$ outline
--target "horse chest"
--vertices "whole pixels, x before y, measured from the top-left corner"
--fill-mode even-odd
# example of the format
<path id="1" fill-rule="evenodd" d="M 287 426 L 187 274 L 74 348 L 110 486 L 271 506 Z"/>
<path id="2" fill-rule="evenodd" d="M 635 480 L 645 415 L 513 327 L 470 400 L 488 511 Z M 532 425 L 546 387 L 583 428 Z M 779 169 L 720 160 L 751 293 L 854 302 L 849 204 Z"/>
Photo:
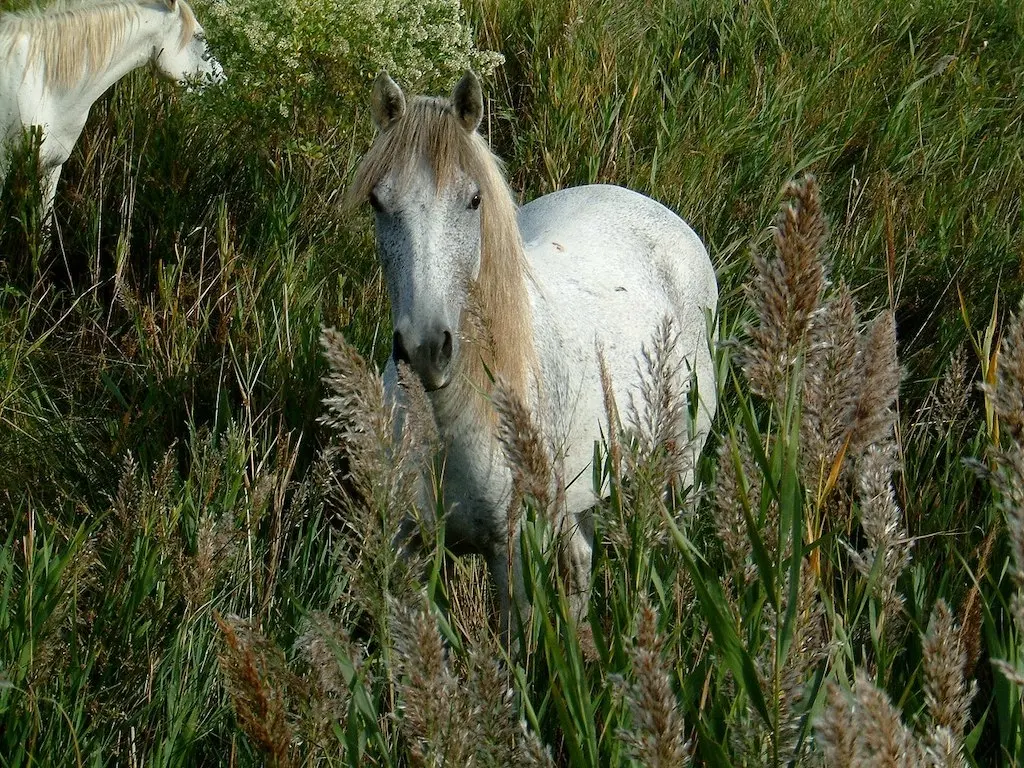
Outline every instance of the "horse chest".
<path id="1" fill-rule="evenodd" d="M 444 500 L 447 513 L 446 533 L 449 541 L 485 552 L 496 537 L 505 538 L 507 510 L 511 494 L 511 476 L 496 440 L 482 431 L 474 434 L 462 433 L 445 440 Z"/>

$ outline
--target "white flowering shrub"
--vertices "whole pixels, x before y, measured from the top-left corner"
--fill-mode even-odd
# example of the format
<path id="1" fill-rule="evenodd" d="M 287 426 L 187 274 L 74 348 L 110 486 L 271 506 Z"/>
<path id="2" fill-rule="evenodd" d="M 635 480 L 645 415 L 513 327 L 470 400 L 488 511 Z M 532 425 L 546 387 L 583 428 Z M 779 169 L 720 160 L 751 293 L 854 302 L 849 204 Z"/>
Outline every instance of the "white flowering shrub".
<path id="1" fill-rule="evenodd" d="M 412 90 L 448 84 L 468 66 L 487 75 L 501 62 L 501 54 L 478 51 L 459 0 L 208 0 L 198 5 L 215 53 L 230 75 L 225 97 L 261 124 L 278 122 L 279 128 L 336 119 L 351 113 L 353 99 L 368 99 L 370 79 L 383 68 Z"/>

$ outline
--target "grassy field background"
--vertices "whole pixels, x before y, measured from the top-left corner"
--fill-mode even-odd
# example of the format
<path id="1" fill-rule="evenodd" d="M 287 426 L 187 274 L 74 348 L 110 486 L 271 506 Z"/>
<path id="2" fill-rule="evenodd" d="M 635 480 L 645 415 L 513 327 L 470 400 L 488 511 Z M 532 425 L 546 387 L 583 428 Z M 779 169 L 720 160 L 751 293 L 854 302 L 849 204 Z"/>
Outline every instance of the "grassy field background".
<path id="1" fill-rule="evenodd" d="M 685 757 L 712 765 L 1011 765 L 1024 762 L 1024 539 L 1018 394 L 1024 379 L 1012 318 L 1022 293 L 1024 153 L 1024 4 L 1007 0 L 808 1 L 486 0 L 431 2 L 195 3 L 229 82 L 203 94 L 189 94 L 137 71 L 98 102 L 58 187 L 52 245 L 41 234 L 31 155 L 19 157 L 0 202 L 0 764 L 233 765 L 680 765 Z M 380 444 L 389 433 L 370 374 L 335 340 L 332 381 L 320 334 L 333 326 L 371 366 L 387 356 L 391 330 L 367 212 L 338 210 L 351 171 L 372 137 L 368 108 L 373 75 L 385 66 L 409 92 L 448 92 L 467 64 L 484 74 L 487 133 L 522 201 L 575 183 L 616 183 L 645 192 L 680 213 L 705 240 L 721 281 L 720 416 L 701 468 L 706 493 L 662 499 L 664 447 L 628 428 L 602 449 L 600 470 L 616 492 L 599 510 L 594 602 L 588 627 L 573 627 L 557 577 L 557 515 L 529 499 L 525 537 L 536 620 L 523 631 L 521 657 L 503 657 L 480 564 L 444 561 L 442 531 L 420 564 L 400 562 L 389 547 L 411 480 Z M 778 328 L 765 306 L 803 283 L 773 279 L 772 263 L 813 276 L 820 262 L 827 278 L 805 298 L 814 309 L 774 385 L 757 378 L 756 359 Z M 789 181 L 814 173 L 830 235 L 819 247 L 814 194 L 797 192 L 791 230 L 811 243 L 802 262 L 772 232 Z M 897 400 L 891 368 L 895 351 L 903 372 Z M 815 454 L 831 418 L 830 450 Z M 359 407 L 324 406 L 328 394 Z M 874 433 L 855 426 L 874 413 Z"/>

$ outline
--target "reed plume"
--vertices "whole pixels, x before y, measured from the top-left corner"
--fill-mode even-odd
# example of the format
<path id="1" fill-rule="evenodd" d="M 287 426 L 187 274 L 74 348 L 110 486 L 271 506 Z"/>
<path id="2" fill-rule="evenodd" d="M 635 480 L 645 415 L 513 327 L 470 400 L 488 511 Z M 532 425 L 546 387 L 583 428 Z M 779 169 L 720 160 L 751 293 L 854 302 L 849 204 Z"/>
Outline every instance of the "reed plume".
<path id="1" fill-rule="evenodd" d="M 540 512 L 546 513 L 552 501 L 552 487 L 553 479 L 552 460 L 546 447 L 541 428 L 515 389 L 500 379 L 495 384 L 492 395 L 494 406 L 498 414 L 498 439 L 513 477 L 513 506 L 517 506 L 522 499 L 532 501 Z"/>
<path id="2" fill-rule="evenodd" d="M 792 199 L 792 203 L 782 208 L 775 222 L 774 239 L 777 258 L 769 259 L 757 254 L 754 259 L 755 278 L 748 285 L 749 300 L 757 313 L 757 322 L 749 328 L 750 341 L 740 358 L 752 391 L 771 402 L 784 403 L 793 367 L 802 355 L 827 282 L 827 272 L 821 257 L 821 250 L 827 237 L 827 227 L 821 210 L 818 186 L 815 177 L 808 175 L 802 183 L 794 182 L 787 185 L 783 196 Z"/>
<path id="3" fill-rule="evenodd" d="M 891 615 L 902 607 L 903 599 L 896 590 L 897 579 L 909 564 L 912 542 L 904 526 L 902 511 L 897 504 L 891 478 L 896 470 L 895 446 L 890 444 L 870 447 L 860 462 L 858 493 L 861 523 L 868 546 L 859 553 L 847 544 L 847 550 L 858 572 L 867 580 L 874 574 L 871 590 L 881 603 L 883 616 Z"/>
<path id="4" fill-rule="evenodd" d="M 994 469 L 991 475 L 993 485 L 998 493 L 998 504 L 1003 513 L 1009 538 L 1011 558 L 1010 575 L 1016 588 L 1010 606 L 1019 637 L 1024 635 L 1024 312 L 1019 312 L 1011 321 L 1000 347 L 995 382 L 982 384 L 982 389 L 992 404 L 997 420 L 997 433 L 1002 432 L 1005 445 L 995 447 L 992 453 Z M 1024 687 L 1024 674 L 1011 664 L 1003 660 L 993 660 L 995 665 L 1006 678 Z"/>
<path id="5" fill-rule="evenodd" d="M 459 682 L 449 668 L 446 652 L 437 625 L 426 608 L 400 609 L 395 619 L 395 673 L 400 700 L 401 725 L 410 743 L 410 756 L 415 766 L 469 765 L 471 745 L 462 732 L 469 713 L 462 710 L 463 701 L 459 689 Z"/>
<path id="6" fill-rule="evenodd" d="M 961 632 L 944 600 L 939 599 L 934 607 L 928 629 L 923 641 L 923 684 L 926 706 L 931 724 L 927 739 L 927 748 L 933 755 L 935 764 L 943 766 L 966 766 L 966 760 L 963 754 L 963 739 L 970 717 L 970 705 L 976 691 L 976 681 L 966 681 L 965 674 L 967 656 L 962 643 Z"/>
<path id="7" fill-rule="evenodd" d="M 645 598 L 641 603 L 637 618 L 637 636 L 630 649 L 633 671 L 633 682 L 616 677 L 617 693 L 629 707 L 632 718 L 632 727 L 620 730 L 618 736 L 622 739 L 634 760 L 651 768 L 672 768 L 689 765 L 692 757 L 692 745 L 685 739 L 684 726 L 665 666 L 663 655 L 663 643 L 658 632 L 658 614 Z"/>
<path id="8" fill-rule="evenodd" d="M 349 596 L 384 627 L 389 623 L 384 608 L 392 597 L 408 597 L 415 593 L 415 574 L 421 571 L 430 552 L 421 545 L 434 543 L 433 491 L 431 467 L 437 433 L 419 379 L 400 370 L 395 402 L 388 401 L 382 380 L 336 330 L 324 330 L 321 342 L 331 370 L 325 380 L 329 395 L 323 400 L 328 412 L 319 421 L 331 429 L 337 443 L 325 452 L 331 491 L 341 510 L 335 519 L 347 535 L 339 556 L 348 562 L 345 569 L 349 574 Z"/>
<path id="9" fill-rule="evenodd" d="M 516 717 L 510 675 L 495 658 L 491 650 L 474 649 L 468 654 L 465 678 L 456 675 L 429 606 L 415 608 L 397 608 L 395 619 L 395 663 L 393 667 L 397 684 L 401 727 L 410 743 L 410 756 L 415 766 L 477 765 L 482 766 L 553 765 L 549 753 L 536 736 Z"/>
<path id="10" fill-rule="evenodd" d="M 845 693 L 834 683 L 829 684 L 828 704 L 815 723 L 815 742 L 829 766 L 946 766 L 958 768 L 967 764 L 963 751 L 963 740 L 969 721 L 969 709 L 976 687 L 974 681 L 968 682 L 965 675 L 966 656 L 958 628 L 947 605 L 940 599 L 934 607 L 928 629 L 922 641 L 924 676 L 923 684 L 927 718 L 921 723 L 917 734 L 904 724 L 899 711 L 863 670 L 857 669 L 852 692 Z"/>

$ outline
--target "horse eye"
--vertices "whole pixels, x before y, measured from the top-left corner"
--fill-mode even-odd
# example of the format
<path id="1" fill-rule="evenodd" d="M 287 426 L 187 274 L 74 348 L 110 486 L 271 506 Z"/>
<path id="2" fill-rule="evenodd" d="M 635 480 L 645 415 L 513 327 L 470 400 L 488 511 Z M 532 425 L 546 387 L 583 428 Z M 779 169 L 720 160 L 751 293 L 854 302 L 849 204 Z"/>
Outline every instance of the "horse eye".
<path id="1" fill-rule="evenodd" d="M 469 208 L 473 210 L 477 210 L 481 203 L 481 196 L 479 192 L 475 193 L 470 202 Z"/>
<path id="2" fill-rule="evenodd" d="M 374 191 L 371 190 L 368 196 L 368 201 L 373 210 L 377 212 L 382 212 L 382 206 L 379 199 Z"/>

